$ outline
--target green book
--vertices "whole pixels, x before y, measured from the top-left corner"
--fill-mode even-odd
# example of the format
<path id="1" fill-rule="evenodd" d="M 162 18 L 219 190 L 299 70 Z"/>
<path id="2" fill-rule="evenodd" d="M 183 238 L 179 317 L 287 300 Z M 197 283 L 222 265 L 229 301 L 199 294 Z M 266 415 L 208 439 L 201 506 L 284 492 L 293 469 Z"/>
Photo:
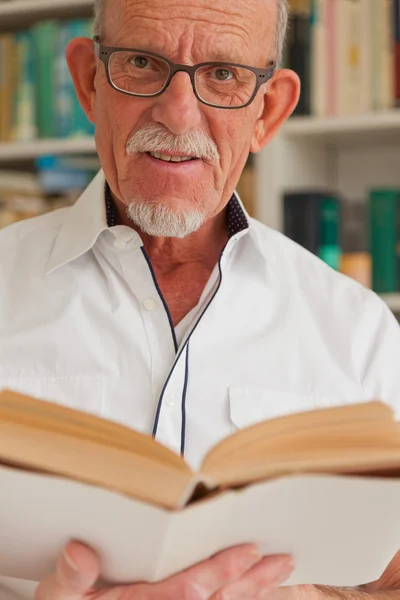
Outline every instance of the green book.
<path id="1" fill-rule="evenodd" d="M 372 286 L 374 291 L 378 293 L 386 293 L 395 292 L 400 289 L 400 250 L 399 246 L 400 236 L 400 190 L 388 188 L 389 189 L 376 189 L 370 190 L 369 199 L 369 215 L 370 249 L 372 260 Z"/>
<path id="2" fill-rule="evenodd" d="M 60 34 L 60 23 L 53 20 L 40 21 L 32 27 L 32 33 L 33 37 L 34 73 L 36 84 L 36 114 L 39 138 L 50 138 L 56 136 L 57 128 L 56 91 L 56 77 L 58 41 Z"/>
<path id="3" fill-rule="evenodd" d="M 77 137 L 84 136 L 94 133 L 94 127 L 87 118 L 85 113 L 75 93 L 74 92 L 73 103 L 73 116 L 74 122 L 73 135 Z M 71 33 L 71 38 L 80 37 L 87 37 L 91 36 L 91 32 L 88 21 L 87 19 L 76 19 L 68 21 Z"/>
<path id="4" fill-rule="evenodd" d="M 319 208 L 319 233 L 320 237 L 318 254 L 320 258 L 335 270 L 339 270 L 340 266 L 341 258 L 340 231 L 340 203 L 337 197 L 327 196 L 321 198 Z"/>

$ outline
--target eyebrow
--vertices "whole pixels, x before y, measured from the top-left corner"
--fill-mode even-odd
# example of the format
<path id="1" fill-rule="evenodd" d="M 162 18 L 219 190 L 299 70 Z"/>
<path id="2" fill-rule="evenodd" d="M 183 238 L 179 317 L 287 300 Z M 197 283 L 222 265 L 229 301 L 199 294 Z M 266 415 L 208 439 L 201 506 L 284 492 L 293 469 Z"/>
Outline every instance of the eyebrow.
<path id="1" fill-rule="evenodd" d="M 237 57 L 227 57 L 222 51 L 217 51 L 209 55 L 206 60 L 202 60 L 201 62 L 212 62 L 229 63 L 246 65 L 256 67 L 251 63 L 242 60 Z M 145 53 L 147 52 L 156 54 L 162 56 L 171 60 L 162 50 L 147 47 L 143 48 L 140 43 L 137 45 L 124 45 L 120 44 L 119 47 L 130 48 L 140 50 Z M 264 65 L 260 68 L 269 68 L 273 62 L 272 60 L 266 60 Z"/>

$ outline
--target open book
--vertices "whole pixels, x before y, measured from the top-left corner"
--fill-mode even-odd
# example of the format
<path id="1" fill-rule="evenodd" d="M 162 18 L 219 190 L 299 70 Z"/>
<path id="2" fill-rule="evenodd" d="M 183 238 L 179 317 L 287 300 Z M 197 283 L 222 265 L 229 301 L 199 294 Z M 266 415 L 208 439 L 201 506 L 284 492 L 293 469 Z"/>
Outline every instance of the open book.
<path id="1" fill-rule="evenodd" d="M 120 492 L 128 496 L 172 509 L 182 507 L 194 497 L 203 496 L 222 488 L 242 486 L 254 482 L 293 473 L 357 473 L 395 470 L 400 472 L 400 424 L 395 421 L 391 409 L 382 403 L 376 402 L 343 406 L 291 415 L 262 422 L 238 432 L 226 438 L 208 453 L 198 473 L 193 473 L 182 458 L 146 435 L 86 413 L 51 403 L 41 401 L 6 390 L 0 394 L 0 462 L 68 477 Z"/>
<path id="2" fill-rule="evenodd" d="M 85 413 L 4 390 L 0 395 L 0 527 L 2 534 L 0 553 L 0 575 L 37 580 L 50 571 L 63 544 L 73 537 L 92 545 L 103 557 L 103 576 L 110 581 L 158 580 L 201 560 L 227 546 L 245 542 L 261 542 L 268 553 L 294 552 L 297 568 L 291 582 L 348 585 L 364 583 L 380 573 L 400 547 L 400 476 L 400 426 L 389 407 L 379 402 L 350 405 L 295 414 L 257 424 L 234 434 L 210 450 L 198 472 L 193 472 L 182 458 L 145 435 Z"/>

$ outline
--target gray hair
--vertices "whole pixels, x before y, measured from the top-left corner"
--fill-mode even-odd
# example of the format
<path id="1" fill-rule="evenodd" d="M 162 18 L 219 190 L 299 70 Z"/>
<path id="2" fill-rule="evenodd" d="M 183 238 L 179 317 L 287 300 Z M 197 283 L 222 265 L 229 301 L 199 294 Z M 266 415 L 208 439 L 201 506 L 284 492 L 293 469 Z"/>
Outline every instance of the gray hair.
<path id="1" fill-rule="evenodd" d="M 287 0 L 277 0 L 278 4 L 278 14 L 276 38 L 276 54 L 275 59 L 278 65 L 282 59 L 288 21 L 288 7 Z M 103 31 L 104 15 L 106 0 L 94 0 L 94 35 L 101 36 Z"/>

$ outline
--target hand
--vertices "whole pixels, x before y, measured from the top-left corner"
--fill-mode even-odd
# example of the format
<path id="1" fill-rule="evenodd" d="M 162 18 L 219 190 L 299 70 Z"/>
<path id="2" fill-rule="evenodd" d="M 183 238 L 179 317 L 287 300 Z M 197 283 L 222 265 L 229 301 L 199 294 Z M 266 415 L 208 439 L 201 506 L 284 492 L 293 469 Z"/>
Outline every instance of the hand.
<path id="1" fill-rule="evenodd" d="M 75 542 L 69 544 L 57 564 L 56 573 L 39 585 L 34 600 L 251 600 L 262 599 L 275 592 L 278 586 L 286 581 L 293 569 L 291 558 L 286 555 L 262 558 L 255 546 L 247 545 L 227 550 L 202 563 L 164 581 L 156 584 L 139 584 L 128 586 L 121 586 L 96 591 L 94 587 L 99 576 L 100 566 L 97 556 L 89 549 Z"/>

